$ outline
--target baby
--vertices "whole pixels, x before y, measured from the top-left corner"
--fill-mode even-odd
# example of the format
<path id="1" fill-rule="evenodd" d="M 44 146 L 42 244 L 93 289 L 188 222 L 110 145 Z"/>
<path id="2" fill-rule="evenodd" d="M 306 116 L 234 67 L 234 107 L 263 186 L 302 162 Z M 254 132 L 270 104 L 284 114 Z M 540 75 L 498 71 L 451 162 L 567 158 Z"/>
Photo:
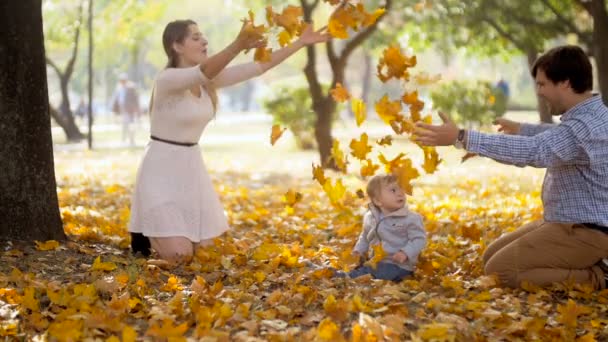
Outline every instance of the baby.
<path id="1" fill-rule="evenodd" d="M 369 274 L 378 279 L 391 280 L 397 282 L 408 276 L 412 275 L 416 265 L 419 254 L 426 244 L 426 233 L 423 227 L 421 215 L 410 211 L 406 206 L 406 195 L 399 185 L 395 176 L 383 174 L 372 177 L 367 186 L 367 194 L 370 200 L 369 209 L 363 217 L 363 229 L 354 248 L 353 254 L 364 260 L 371 246 L 381 244 L 387 256 L 376 264 L 375 268 L 368 265 L 361 265 L 349 272 L 337 272 L 336 276 L 343 277 L 347 276 L 353 278 Z"/>

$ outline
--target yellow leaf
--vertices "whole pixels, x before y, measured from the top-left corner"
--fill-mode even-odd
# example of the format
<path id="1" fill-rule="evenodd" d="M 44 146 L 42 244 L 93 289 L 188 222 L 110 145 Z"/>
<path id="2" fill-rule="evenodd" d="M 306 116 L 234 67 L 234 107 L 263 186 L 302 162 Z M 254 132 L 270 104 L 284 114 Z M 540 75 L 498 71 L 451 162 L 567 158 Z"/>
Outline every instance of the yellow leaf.
<path id="1" fill-rule="evenodd" d="M 346 190 L 342 183 L 342 179 L 338 179 L 333 187 L 331 180 L 328 180 L 324 183 L 323 188 L 329 198 L 331 203 L 337 206 L 340 206 L 341 201 L 345 194 Z"/>
<path id="2" fill-rule="evenodd" d="M 48 332 L 50 336 L 55 338 L 59 341 L 80 341 L 82 336 L 83 324 L 82 320 L 65 320 L 61 321 L 52 322 L 49 327 Z"/>
<path id="3" fill-rule="evenodd" d="M 416 122 L 420 120 L 420 112 L 424 107 L 424 102 L 419 100 L 417 91 L 414 91 L 410 93 L 405 93 L 402 98 L 402 100 L 405 104 L 409 105 L 410 110 L 410 114 L 413 122 Z"/>
<path id="4" fill-rule="evenodd" d="M 416 56 L 409 57 L 409 58 L 403 55 L 399 47 L 394 45 L 387 48 L 383 51 L 383 55 L 380 59 L 377 68 L 378 77 L 382 82 L 386 82 L 392 78 L 401 79 L 406 81 L 409 80 L 409 74 L 407 69 L 413 67 L 417 64 Z"/>
<path id="5" fill-rule="evenodd" d="M 381 140 L 376 141 L 377 144 L 381 146 L 388 146 L 392 145 L 392 136 L 388 135 L 380 139 Z"/>
<path id="6" fill-rule="evenodd" d="M 349 35 L 345 26 L 337 20 L 335 19 L 330 19 L 328 25 L 328 31 L 332 37 L 340 39 L 346 39 L 350 36 Z"/>
<path id="7" fill-rule="evenodd" d="M 423 168 L 426 172 L 426 173 L 430 174 L 434 173 L 437 169 L 437 168 L 440 162 L 441 164 L 442 159 L 440 159 L 436 150 L 434 147 L 423 147 L 424 155 L 424 161 Z"/>
<path id="8" fill-rule="evenodd" d="M 160 289 L 161 291 L 174 292 L 180 291 L 183 290 L 183 286 L 180 283 L 177 277 L 172 275 L 168 278 L 167 283 L 163 285 Z"/>
<path id="9" fill-rule="evenodd" d="M 39 310 L 39 302 L 35 297 L 35 288 L 31 287 L 28 287 L 24 289 L 24 294 L 22 300 L 22 306 L 27 309 L 29 309 L 34 312 L 38 312 Z"/>
<path id="10" fill-rule="evenodd" d="M 413 77 L 413 78 L 417 85 L 422 86 L 427 86 L 436 83 L 441 80 L 441 75 L 439 74 L 432 76 L 425 72 L 421 72 Z"/>
<path id="11" fill-rule="evenodd" d="M 294 190 L 290 189 L 284 194 L 283 200 L 284 202 L 293 207 L 295 204 L 299 202 L 302 198 L 303 197 L 301 193 L 293 191 Z"/>
<path id="12" fill-rule="evenodd" d="M 260 47 L 255 50 L 254 59 L 256 62 L 263 63 L 271 61 L 271 55 L 272 49 L 264 47 Z"/>
<path id="13" fill-rule="evenodd" d="M 324 174 L 324 169 L 319 165 L 314 165 L 314 163 L 312 164 L 313 172 L 313 180 L 317 180 L 320 185 L 324 185 L 326 181 L 326 178 Z"/>
<path id="14" fill-rule="evenodd" d="M 339 327 L 329 318 L 324 318 L 319 324 L 317 328 L 318 336 L 321 340 L 328 341 L 334 341 L 340 338 Z"/>
<path id="15" fill-rule="evenodd" d="M 368 143 L 368 136 L 366 133 L 362 133 L 359 140 L 352 139 L 349 146 L 351 149 L 351 154 L 355 157 L 360 160 L 365 160 L 368 153 L 371 152 L 372 148 Z"/>
<path id="16" fill-rule="evenodd" d="M 269 27 L 273 27 L 275 23 L 274 22 L 274 16 L 276 15 L 273 10 L 272 6 L 267 6 L 266 9 L 266 19 Z"/>
<path id="17" fill-rule="evenodd" d="M 389 100 L 388 95 L 384 95 L 381 100 L 376 103 L 375 108 L 378 115 L 385 123 L 389 124 L 393 121 L 398 120 L 402 117 L 400 113 L 401 109 L 401 100 L 391 101 Z"/>
<path id="18" fill-rule="evenodd" d="M 338 168 L 340 170 L 343 172 L 347 172 L 347 161 L 346 156 L 340 149 L 340 144 L 338 140 L 334 138 L 333 142 L 332 151 L 332 157 Z"/>
<path id="19" fill-rule="evenodd" d="M 43 242 L 35 241 L 37 251 L 38 250 L 43 251 L 54 250 L 58 248 L 59 246 L 59 242 L 54 240 L 50 240 Z"/>
<path id="20" fill-rule="evenodd" d="M 373 257 L 364 264 L 368 265 L 374 269 L 377 267 L 377 263 L 383 260 L 387 255 L 386 251 L 383 249 L 382 244 L 376 244 L 372 246 L 373 253 Z"/>
<path id="21" fill-rule="evenodd" d="M 276 142 L 282 135 L 286 129 L 287 128 L 281 129 L 280 125 L 275 124 L 275 125 L 272 126 L 271 138 L 270 136 L 271 145 L 274 145 Z"/>
<path id="22" fill-rule="evenodd" d="M 344 102 L 350 98 L 351 96 L 347 90 L 343 87 L 341 83 L 338 82 L 335 87 L 335 88 L 330 90 L 330 93 L 335 101 L 340 103 Z"/>
<path id="23" fill-rule="evenodd" d="M 379 168 L 380 166 L 372 163 L 372 161 L 368 159 L 369 160 L 365 160 L 361 167 L 360 173 L 362 177 L 364 177 L 373 176 Z"/>
<path id="24" fill-rule="evenodd" d="M 351 107 L 353 112 L 355 116 L 357 126 L 361 126 L 361 124 L 365 121 L 367 114 L 366 104 L 360 99 L 356 99 L 354 98 L 351 102 Z"/>
<path id="25" fill-rule="evenodd" d="M 91 267 L 91 271 L 111 271 L 117 268 L 116 264 L 112 262 L 101 262 L 101 259 L 99 255 L 94 261 L 93 265 Z"/>
<path id="26" fill-rule="evenodd" d="M 411 186 L 411 181 L 420 176 L 418 170 L 411 165 L 411 160 L 407 159 L 397 167 L 393 170 L 393 174 L 397 177 L 397 181 L 400 186 L 407 194 L 411 195 L 413 191 L 412 184 Z"/>
<path id="27" fill-rule="evenodd" d="M 443 323 L 433 323 L 431 324 L 422 325 L 418 331 L 417 335 L 424 340 L 446 340 L 450 334 L 450 330 L 452 326 L 451 324 Z"/>
<path id="28" fill-rule="evenodd" d="M 284 30 L 278 34 L 278 41 L 281 47 L 283 47 L 289 45 L 292 39 L 292 36 L 288 31 Z"/>
<path id="29" fill-rule="evenodd" d="M 571 299 L 569 299 L 566 305 L 558 305 L 557 310 L 559 314 L 557 318 L 557 321 L 563 324 L 567 327 L 573 329 L 577 327 L 577 320 L 578 316 L 587 314 L 592 313 L 593 309 L 586 307 L 582 305 L 577 305 L 577 303 Z"/>
<path id="30" fill-rule="evenodd" d="M 278 26 L 282 27 L 292 36 L 296 34 L 302 24 L 302 20 L 299 18 L 303 16 L 303 11 L 302 7 L 297 6 L 289 5 L 283 11 L 280 15 L 275 14 L 274 21 Z"/>
<path id="31" fill-rule="evenodd" d="M 174 326 L 172 321 L 166 317 L 159 325 L 159 322 L 156 322 L 150 325 L 145 335 L 154 337 L 159 338 L 181 338 L 180 341 L 187 341 L 183 336 L 188 329 L 188 323 L 186 322 L 176 326 Z"/>

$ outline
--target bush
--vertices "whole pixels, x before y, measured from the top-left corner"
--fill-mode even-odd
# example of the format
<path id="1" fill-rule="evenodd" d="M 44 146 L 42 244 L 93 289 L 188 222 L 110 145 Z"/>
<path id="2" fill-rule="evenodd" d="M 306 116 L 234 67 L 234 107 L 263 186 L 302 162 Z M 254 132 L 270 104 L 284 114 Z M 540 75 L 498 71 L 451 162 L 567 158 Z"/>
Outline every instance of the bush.
<path id="1" fill-rule="evenodd" d="M 308 86 L 299 87 L 281 86 L 276 89 L 271 96 L 265 99 L 263 105 L 266 111 L 272 115 L 274 124 L 279 124 L 286 127 L 292 132 L 297 145 L 300 149 L 309 150 L 316 148 L 316 141 L 314 131 L 316 120 L 316 115 L 312 109 L 312 101 Z M 326 91 L 328 87 L 325 85 L 324 90 Z"/>
<path id="2" fill-rule="evenodd" d="M 445 83 L 431 93 L 434 108 L 450 114 L 454 121 L 460 124 L 466 124 L 470 126 L 473 124 L 482 125 L 490 124 L 496 118 L 502 116 L 506 112 L 507 104 L 507 98 L 502 91 L 492 86 L 489 82 L 483 81 L 470 82 L 468 81 L 454 81 Z"/>

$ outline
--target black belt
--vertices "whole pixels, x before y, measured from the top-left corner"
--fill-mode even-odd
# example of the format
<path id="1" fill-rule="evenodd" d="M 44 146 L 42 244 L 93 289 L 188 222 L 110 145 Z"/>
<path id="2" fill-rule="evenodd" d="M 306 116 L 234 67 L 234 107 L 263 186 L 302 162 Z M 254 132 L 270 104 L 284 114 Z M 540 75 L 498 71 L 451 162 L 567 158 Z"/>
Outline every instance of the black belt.
<path id="1" fill-rule="evenodd" d="M 607 227 L 592 223 L 582 223 L 582 225 L 588 228 L 601 231 L 602 232 L 608 234 L 608 227 Z"/>
<path id="2" fill-rule="evenodd" d="M 197 143 L 190 143 L 178 142 L 164 139 L 151 135 L 150 137 L 152 141 L 153 140 L 169 144 L 181 146 L 185 146 L 189 147 L 197 145 Z"/>

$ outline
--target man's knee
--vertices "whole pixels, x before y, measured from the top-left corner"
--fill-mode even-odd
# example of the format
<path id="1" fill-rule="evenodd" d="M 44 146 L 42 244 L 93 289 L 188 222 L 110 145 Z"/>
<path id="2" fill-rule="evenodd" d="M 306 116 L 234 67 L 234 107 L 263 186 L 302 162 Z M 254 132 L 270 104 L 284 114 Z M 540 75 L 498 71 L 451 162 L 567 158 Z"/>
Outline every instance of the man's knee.
<path id="1" fill-rule="evenodd" d="M 515 288 L 519 286 L 518 281 L 518 272 L 516 267 L 507 261 L 501 260 L 495 256 L 486 261 L 484 259 L 484 273 L 487 275 L 496 275 L 502 285 Z"/>

